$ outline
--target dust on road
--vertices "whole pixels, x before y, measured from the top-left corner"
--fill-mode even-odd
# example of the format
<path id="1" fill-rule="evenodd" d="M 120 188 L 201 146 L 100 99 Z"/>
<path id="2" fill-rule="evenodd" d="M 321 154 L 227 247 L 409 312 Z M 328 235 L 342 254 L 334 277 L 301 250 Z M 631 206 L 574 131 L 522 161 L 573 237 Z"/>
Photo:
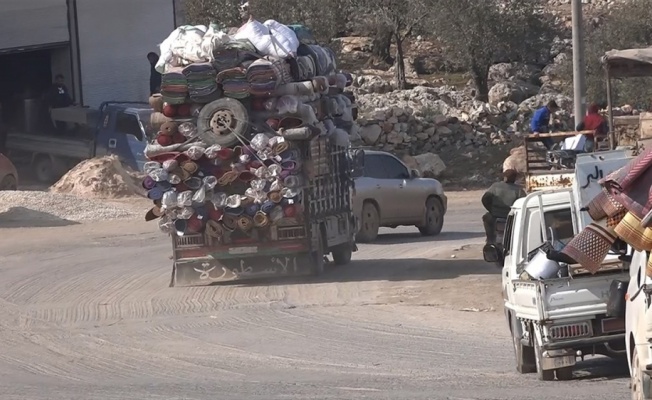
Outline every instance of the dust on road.
<path id="1" fill-rule="evenodd" d="M 156 232 L 154 226 L 137 221 L 108 221 L 47 228 L 2 228 L 0 279 L 0 387 L 3 399 L 474 399 L 610 399 L 627 397 L 626 370 L 608 361 L 591 361 L 581 365 L 576 382 L 538 382 L 532 375 L 520 376 L 514 372 L 511 348 L 500 302 L 500 270 L 480 260 L 481 228 L 477 192 L 452 194 L 444 232 L 437 238 L 421 238 L 414 229 L 385 230 L 376 243 L 362 246 L 350 266 L 332 269 L 320 278 L 189 288 L 168 288 L 171 267 L 169 239 Z"/>

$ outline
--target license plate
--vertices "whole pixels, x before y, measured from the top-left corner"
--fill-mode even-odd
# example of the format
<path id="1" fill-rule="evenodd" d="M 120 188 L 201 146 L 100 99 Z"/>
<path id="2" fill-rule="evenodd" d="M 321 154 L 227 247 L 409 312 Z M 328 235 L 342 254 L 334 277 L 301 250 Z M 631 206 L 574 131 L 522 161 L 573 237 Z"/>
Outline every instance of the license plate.
<path id="1" fill-rule="evenodd" d="M 257 247 L 236 247 L 232 248 L 229 248 L 228 253 L 234 255 L 252 254 L 257 253 L 258 249 Z"/>
<path id="2" fill-rule="evenodd" d="M 576 360 L 575 356 L 570 355 L 570 356 L 545 357 L 542 358 L 542 366 L 544 370 L 550 370 L 567 367 L 574 366 Z"/>

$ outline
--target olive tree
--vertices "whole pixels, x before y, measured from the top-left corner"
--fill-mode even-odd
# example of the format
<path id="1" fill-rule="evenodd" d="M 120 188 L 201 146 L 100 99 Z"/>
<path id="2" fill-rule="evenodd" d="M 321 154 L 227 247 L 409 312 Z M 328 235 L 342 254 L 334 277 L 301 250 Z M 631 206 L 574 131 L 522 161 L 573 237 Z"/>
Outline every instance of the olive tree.
<path id="1" fill-rule="evenodd" d="M 404 45 L 407 39 L 420 24 L 426 20 L 431 10 L 428 6 L 427 0 L 350 0 L 350 5 L 353 11 L 358 14 L 358 18 L 362 18 L 380 27 L 377 33 L 382 36 L 384 34 L 385 38 L 390 37 L 396 48 L 394 59 L 395 73 L 395 78 L 398 89 L 406 89 L 407 83 L 405 72 Z M 387 50 L 387 46 L 382 46 L 380 50 Z"/>
<path id="2" fill-rule="evenodd" d="M 428 0 L 433 10 L 430 20 L 433 33 L 443 44 L 445 53 L 451 61 L 465 68 L 471 75 L 475 84 L 477 99 L 484 101 L 488 100 L 488 76 L 490 67 L 497 62 L 515 61 L 538 64 L 547 62 L 551 44 L 555 34 L 554 23 L 551 15 L 546 12 L 540 0 Z"/>
<path id="3" fill-rule="evenodd" d="M 648 47 L 652 44 L 652 10 L 649 0 L 627 0 L 614 6 L 597 19 L 599 21 L 596 25 L 592 19 L 585 25 L 585 50 L 587 96 L 592 102 L 602 103 L 606 102 L 606 81 L 601 59 L 605 52 L 615 49 L 622 49 Z M 652 78 L 633 78 L 613 83 L 613 96 L 615 104 L 629 103 L 639 107 L 649 107 L 652 99 Z M 561 66 L 562 76 L 566 77 L 564 86 L 572 89 L 572 62 L 569 56 L 566 62 Z"/>

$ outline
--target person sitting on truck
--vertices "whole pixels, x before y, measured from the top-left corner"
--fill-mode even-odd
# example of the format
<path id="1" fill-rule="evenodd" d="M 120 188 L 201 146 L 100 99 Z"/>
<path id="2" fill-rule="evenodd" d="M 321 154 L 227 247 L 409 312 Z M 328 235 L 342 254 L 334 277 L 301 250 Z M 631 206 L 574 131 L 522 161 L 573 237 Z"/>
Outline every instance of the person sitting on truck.
<path id="1" fill-rule="evenodd" d="M 532 135 L 536 137 L 543 133 L 549 133 L 550 131 L 549 124 L 551 115 L 558 111 L 559 107 L 555 101 L 551 100 L 544 106 L 535 111 L 531 121 L 530 128 Z M 551 138 L 541 138 L 541 141 L 548 150 L 552 149 L 554 142 Z"/>
<path id="2" fill-rule="evenodd" d="M 593 102 L 588 108 L 588 112 L 583 121 L 582 121 L 577 125 L 576 130 L 579 131 L 589 130 L 594 131 L 594 138 L 587 138 L 587 145 L 591 147 L 595 143 L 604 139 L 608 134 L 609 129 L 608 128 L 607 122 L 599 113 L 599 106 Z"/>
<path id="3" fill-rule="evenodd" d="M 65 84 L 65 80 L 63 74 L 57 74 L 53 83 L 48 93 L 48 102 L 50 109 L 66 108 L 76 104 L 75 103 L 70 94 Z M 53 120 L 56 130 L 60 134 L 65 133 L 67 126 L 66 122 Z"/>
<path id="4" fill-rule="evenodd" d="M 518 172 L 513 169 L 509 169 L 503 172 L 503 181 L 494 183 L 483 196 L 481 200 L 483 205 L 488 212 L 484 214 L 482 218 L 486 236 L 487 244 L 495 244 L 496 238 L 496 220 L 499 218 L 506 219 L 514 202 L 518 199 L 527 195 L 522 187 L 516 183 Z"/>

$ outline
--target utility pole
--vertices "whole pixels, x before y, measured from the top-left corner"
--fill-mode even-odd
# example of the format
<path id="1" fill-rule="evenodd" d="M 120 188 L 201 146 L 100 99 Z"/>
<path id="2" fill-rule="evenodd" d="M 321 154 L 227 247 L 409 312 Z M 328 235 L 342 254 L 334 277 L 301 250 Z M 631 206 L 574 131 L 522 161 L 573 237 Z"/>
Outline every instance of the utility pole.
<path id="1" fill-rule="evenodd" d="M 574 109 L 575 125 L 579 124 L 583 119 L 586 113 L 586 85 L 585 76 L 586 70 L 584 58 L 583 26 L 582 17 L 582 0 L 572 0 L 572 35 L 573 57 L 573 72 L 574 94 Z"/>

